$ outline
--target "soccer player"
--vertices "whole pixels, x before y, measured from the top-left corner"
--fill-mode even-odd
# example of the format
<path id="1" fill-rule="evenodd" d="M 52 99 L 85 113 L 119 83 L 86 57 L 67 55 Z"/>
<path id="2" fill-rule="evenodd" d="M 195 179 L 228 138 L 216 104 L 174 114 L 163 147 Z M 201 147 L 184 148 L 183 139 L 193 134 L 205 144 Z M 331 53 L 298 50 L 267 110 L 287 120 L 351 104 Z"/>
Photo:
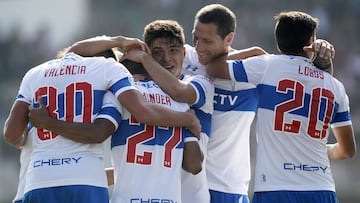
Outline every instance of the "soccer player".
<path id="1" fill-rule="evenodd" d="M 29 166 L 32 150 L 32 135 L 28 135 L 28 132 L 33 128 L 33 124 L 28 124 L 27 128 L 25 129 L 24 136 L 26 136 L 26 141 L 24 145 L 17 147 L 21 150 L 20 155 L 20 168 L 18 186 L 16 194 L 13 200 L 14 203 L 21 203 L 23 199 L 24 195 L 25 184 L 26 178 L 27 169 Z M 104 51 L 96 54 L 97 56 L 112 57 L 117 60 L 118 60 L 116 55 L 114 51 L 109 49 L 109 50 Z M 65 48 L 65 49 L 60 51 L 57 56 L 57 58 L 59 58 L 63 57 L 66 52 L 67 52 L 69 48 Z"/>
<path id="2" fill-rule="evenodd" d="M 23 133 L 28 121 L 29 106 L 35 107 L 39 106 L 38 99 L 44 99 L 50 115 L 55 118 L 70 122 L 76 122 L 91 123 L 94 119 L 95 115 L 100 111 L 103 95 L 108 90 L 112 92 L 123 106 L 129 110 L 137 121 L 151 125 L 168 126 L 186 126 L 194 132 L 198 132 L 200 124 L 194 114 L 190 112 L 177 112 L 164 107 L 146 102 L 141 94 L 134 88 L 131 76 L 123 66 L 114 60 L 101 57 L 82 57 L 73 53 L 68 53 L 62 58 L 46 62 L 28 71 L 22 81 L 17 98 L 4 125 L 4 137 L 9 144 L 16 147 L 23 145 L 26 139 Z M 107 185 L 103 165 L 101 144 L 84 144 L 72 141 L 46 129 L 34 128 L 28 133 L 33 135 L 33 149 L 26 179 L 24 202 L 52 202 L 57 201 L 68 202 L 72 201 L 81 202 L 108 202 L 108 196 Z M 111 125 L 107 133 L 114 129 Z"/>
<path id="3" fill-rule="evenodd" d="M 125 57 L 142 63 L 148 73 L 158 85 L 174 99 L 177 101 L 188 103 L 195 112 L 199 119 L 202 127 L 200 137 L 200 145 L 205 158 L 206 158 L 207 143 L 209 139 L 211 127 L 211 118 L 213 110 L 213 105 L 214 87 L 208 78 L 202 75 L 190 76 L 181 73 L 183 61 L 185 54 L 185 50 L 184 46 L 185 40 L 183 28 L 176 21 L 170 20 L 157 20 L 145 25 L 143 38 L 151 53 L 149 54 L 138 49 L 134 49 L 126 52 Z M 210 199 L 205 169 L 198 174 L 194 175 L 183 170 L 182 175 L 182 202 L 189 202 L 208 203 Z M 206 168 L 204 161 L 203 168 Z"/>
<path id="4" fill-rule="evenodd" d="M 244 60 L 226 61 L 226 56 L 207 63 L 207 72 L 213 76 L 234 81 L 251 83 L 257 86 L 259 99 L 259 108 L 257 112 L 257 134 L 258 140 L 255 175 L 255 191 L 252 203 L 276 202 L 280 203 L 295 202 L 333 203 L 338 202 L 335 191 L 335 186 L 330 167 L 329 159 L 338 160 L 349 158 L 355 154 L 356 147 L 349 109 L 349 100 L 344 87 L 341 82 L 336 79 L 330 74 L 316 67 L 311 60 L 313 54 L 305 51 L 303 47 L 308 46 L 314 42 L 318 25 L 317 19 L 303 12 L 293 11 L 281 13 L 275 17 L 276 23 L 274 32 L 280 55 L 267 55 L 254 57 Z M 330 126 L 337 141 L 335 144 L 327 144 L 330 131 Z"/>
<path id="5" fill-rule="evenodd" d="M 249 140 L 251 124 L 254 118 L 257 105 L 257 92 L 255 86 L 251 84 L 242 83 L 238 83 L 228 80 L 214 79 L 213 83 L 215 87 L 214 108 L 210 137 L 207 150 L 206 167 L 207 178 L 211 196 L 211 203 L 248 203 L 248 187 L 250 179 L 250 153 Z M 206 75 L 205 65 L 212 59 L 222 54 L 235 51 L 231 47 L 234 36 L 236 22 L 236 18 L 233 12 L 226 7 L 220 4 L 211 4 L 200 9 L 196 14 L 192 33 L 194 47 L 185 44 L 186 54 L 183 66 L 183 73 L 193 75 Z M 245 55 L 240 55 L 239 58 L 266 53 L 255 47 L 248 50 Z"/>
<path id="6" fill-rule="evenodd" d="M 124 108 L 122 120 L 118 130 L 112 137 L 111 144 L 111 148 L 114 171 L 115 182 L 111 199 L 111 202 L 169 202 L 183 202 L 181 196 L 181 168 L 194 176 L 201 171 L 202 155 L 197 139 L 190 136 L 186 129 L 162 127 L 156 127 L 140 124 L 129 115 Z M 141 81 L 135 83 L 140 90 L 149 102 L 157 102 L 170 108 L 183 111 L 189 108 L 188 104 L 177 102 L 163 91 L 153 80 Z"/>
<path id="7" fill-rule="evenodd" d="M 215 87 L 214 106 L 211 135 L 208 144 L 206 164 L 206 171 L 211 197 L 211 202 L 216 203 L 249 203 L 248 190 L 251 174 L 249 140 L 251 124 L 254 118 L 258 103 L 258 93 L 255 85 L 251 84 L 215 78 L 213 82 Z M 264 50 L 258 47 L 253 47 L 241 50 L 234 50 L 231 46 L 235 33 L 236 21 L 236 17 L 230 9 L 220 4 L 210 4 L 200 9 L 196 14 L 192 33 L 193 35 L 193 46 L 186 45 L 186 54 L 183 66 L 183 74 L 206 74 L 205 66 L 210 60 L 228 52 L 228 57 L 232 59 L 240 59 L 256 55 L 267 54 Z M 308 48 L 319 52 L 320 58 L 335 54 L 334 50 L 325 43 L 316 40 L 313 46 Z"/>

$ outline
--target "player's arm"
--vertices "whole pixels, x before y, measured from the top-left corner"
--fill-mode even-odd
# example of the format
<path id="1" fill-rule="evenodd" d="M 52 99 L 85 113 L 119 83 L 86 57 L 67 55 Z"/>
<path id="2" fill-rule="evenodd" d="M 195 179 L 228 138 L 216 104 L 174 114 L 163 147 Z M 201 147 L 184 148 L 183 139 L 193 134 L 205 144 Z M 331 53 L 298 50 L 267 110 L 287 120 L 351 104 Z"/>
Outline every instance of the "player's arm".
<path id="1" fill-rule="evenodd" d="M 201 151 L 200 147 L 197 141 L 187 141 L 189 142 L 185 142 L 184 147 L 183 155 L 182 168 L 186 171 L 195 175 L 202 171 L 202 167 L 203 155 Z"/>
<path id="2" fill-rule="evenodd" d="M 45 129 L 77 142 L 86 143 L 102 143 L 107 138 L 115 131 L 115 127 L 113 123 L 106 119 L 101 118 L 97 119 L 92 123 L 86 123 L 68 122 L 56 119 L 50 116 L 46 107 L 43 103 L 42 99 L 39 100 L 40 107 L 30 109 L 29 116 L 30 122 L 36 127 L 40 129 Z"/>
<path id="3" fill-rule="evenodd" d="M 196 92 L 193 86 L 189 84 L 184 83 L 177 78 L 164 67 L 159 64 L 151 55 L 145 52 L 138 49 L 134 49 L 127 52 L 123 57 L 139 63 L 142 63 L 145 69 L 150 76 L 163 90 L 165 92 L 176 101 L 185 103 L 192 104 L 196 102 L 197 96 Z M 182 49 L 174 48 L 174 51 L 185 51 Z"/>
<path id="4" fill-rule="evenodd" d="M 231 78 L 228 66 L 227 60 L 239 60 L 246 59 L 246 58 L 268 54 L 265 50 L 260 47 L 255 46 L 249 48 L 238 50 L 232 50 L 228 53 L 227 57 L 226 55 L 220 56 L 216 58 L 209 62 L 206 66 L 207 73 L 211 76 L 217 78 L 225 79 L 230 80 Z"/>
<path id="5" fill-rule="evenodd" d="M 26 131 L 26 127 L 28 123 L 28 112 L 29 112 L 28 108 L 29 104 L 25 102 L 21 101 L 15 101 L 5 122 L 3 130 L 3 133 L 5 141 L 10 145 L 14 147 L 19 148 L 26 142 L 26 133 L 23 133 Z"/>
<path id="6" fill-rule="evenodd" d="M 327 41 L 320 39 L 316 39 L 311 45 L 304 47 L 304 50 L 309 53 L 312 53 L 313 55 L 312 59 L 315 66 L 331 74 L 333 74 L 333 66 L 332 59 L 333 61 L 335 55 L 335 51 L 334 46 Z"/>
<path id="7" fill-rule="evenodd" d="M 136 38 L 131 38 L 123 36 L 115 36 L 113 37 L 103 36 L 101 37 L 97 37 L 91 38 L 77 42 L 72 45 L 69 50 L 69 52 L 73 52 L 82 56 L 93 56 L 97 54 L 112 48 L 116 47 L 120 48 L 124 52 L 128 50 L 133 48 L 137 48 L 143 50 L 147 50 L 145 43 L 140 40 Z"/>
<path id="8" fill-rule="evenodd" d="M 206 66 L 206 70 L 207 74 L 213 77 L 218 78 L 230 80 L 231 79 L 229 70 L 228 65 L 227 59 L 227 55 L 222 55 L 210 61 L 209 62 Z"/>
<path id="9" fill-rule="evenodd" d="M 244 59 L 249 57 L 261 55 L 265 54 L 269 54 L 266 51 L 259 47 L 254 46 L 249 48 L 238 50 L 234 50 L 229 52 L 228 55 L 227 59 L 230 60 L 235 60 Z"/>
<path id="10" fill-rule="evenodd" d="M 200 137 L 200 132 L 201 128 L 200 123 L 193 111 L 184 112 L 180 112 L 172 110 L 156 104 L 149 103 L 144 100 L 143 96 L 138 90 L 132 89 L 133 90 L 128 90 L 118 95 L 118 99 L 121 104 L 134 116 L 137 121 L 151 125 L 158 126 L 174 126 L 185 127 L 189 129 L 192 133 L 198 137 Z"/>
<path id="11" fill-rule="evenodd" d="M 350 158 L 354 156 L 356 152 L 356 144 L 352 125 L 346 125 L 348 126 L 336 127 L 332 129 L 332 130 L 337 142 L 333 144 L 327 144 L 327 150 L 329 159 L 334 160 L 344 160 L 342 159 Z"/>
<path id="12" fill-rule="evenodd" d="M 114 168 L 112 167 L 107 167 L 109 168 L 105 168 L 106 177 L 107 177 L 108 186 L 113 185 L 114 185 Z"/>

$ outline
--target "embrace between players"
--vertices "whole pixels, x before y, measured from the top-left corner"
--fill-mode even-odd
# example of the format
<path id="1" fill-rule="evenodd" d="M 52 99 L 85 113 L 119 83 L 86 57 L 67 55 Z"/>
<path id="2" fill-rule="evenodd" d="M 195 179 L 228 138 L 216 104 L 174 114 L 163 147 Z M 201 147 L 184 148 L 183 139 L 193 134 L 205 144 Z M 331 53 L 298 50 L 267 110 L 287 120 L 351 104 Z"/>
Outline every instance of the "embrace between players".
<path id="1" fill-rule="evenodd" d="M 17 96 L 4 128 L 4 135 L 8 143 L 16 147 L 22 146 L 20 180 L 16 202 L 122 202 L 245 203 L 249 202 L 248 192 L 250 179 L 250 152 L 249 139 L 251 125 L 256 116 L 256 132 L 258 137 L 253 202 L 337 202 L 329 160 L 339 160 L 352 157 L 356 150 L 349 108 L 349 100 L 342 84 L 332 76 L 332 60 L 335 50 L 327 41 L 315 39 L 319 20 L 303 12 L 283 12 L 276 16 L 274 33 L 280 55 L 269 54 L 259 47 L 236 50 L 231 47 L 236 28 L 236 17 L 231 10 L 220 4 L 211 4 L 200 9 L 195 16 L 193 31 L 193 46 L 185 44 L 184 29 L 174 20 L 155 20 L 144 27 L 143 41 L 122 36 L 110 37 L 96 37 L 76 43 L 62 52 L 58 58 L 31 69 L 24 77 Z M 104 171 L 102 141 L 111 138 L 111 151 L 113 170 Z M 77 74 L 62 74 L 52 77 L 43 77 L 52 69 L 63 69 L 74 65 L 87 68 Z M 311 77 L 299 71 L 299 67 L 306 67 L 308 71 L 320 72 L 323 77 Z M 338 142 L 332 144 L 326 143 L 331 131 Z M 108 183 L 115 184 L 110 199 L 108 191 Z"/>

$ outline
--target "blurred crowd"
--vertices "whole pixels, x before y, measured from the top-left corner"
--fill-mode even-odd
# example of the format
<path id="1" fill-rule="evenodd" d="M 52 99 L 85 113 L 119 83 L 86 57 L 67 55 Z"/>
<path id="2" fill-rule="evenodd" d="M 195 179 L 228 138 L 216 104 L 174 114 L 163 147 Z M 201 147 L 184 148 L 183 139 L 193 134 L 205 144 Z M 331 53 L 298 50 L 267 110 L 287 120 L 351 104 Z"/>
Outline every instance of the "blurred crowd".
<path id="1" fill-rule="evenodd" d="M 11 34 L 6 37 L 0 37 L 0 90 L 2 94 L 0 101 L 0 125 L 1 129 L 15 96 L 22 77 L 29 68 L 55 57 L 58 51 L 78 40 L 99 35 L 121 35 L 142 38 L 143 26 L 154 19 L 175 19 L 184 27 L 186 35 L 186 42 L 191 44 L 191 34 L 193 21 L 195 13 L 201 6 L 215 2 L 206 0 L 196 1 L 166 0 L 155 0 L 151 1 L 135 0 L 130 1 L 120 0 L 97 1 L 90 0 L 87 13 L 89 21 L 81 27 L 82 31 L 79 36 L 75 36 L 71 42 L 64 42 L 63 47 L 53 47 L 50 42 L 51 38 L 46 26 L 42 29 L 36 30 L 36 38 L 23 40 L 19 35 L 21 27 L 13 27 Z M 341 1 L 333 0 L 271 0 L 267 1 L 253 0 L 223 0 L 217 2 L 225 5 L 233 10 L 237 17 L 237 29 L 234 44 L 234 48 L 240 49 L 252 46 L 260 46 L 270 53 L 277 53 L 273 36 L 273 16 L 282 11 L 297 10 L 307 12 L 320 19 L 320 25 L 318 37 L 328 40 L 335 46 L 336 54 L 334 62 L 335 69 L 334 74 L 344 84 L 349 96 L 355 134 L 360 133 L 360 95 L 356 89 L 360 84 L 360 23 L 357 22 L 360 17 L 360 3 L 356 0 L 345 0 Z M 1 138 L 0 143 L 0 158 L 3 163 L 10 164 L 16 175 L 18 170 L 18 151 L 6 145 Z M 339 163 L 340 167 L 354 167 L 359 169 L 360 165 L 359 161 Z M 13 185 L 11 192 L 15 193 L 17 181 L 16 176 L 11 179 Z M 341 171 L 333 173 L 345 178 Z M 354 175 L 359 170 L 349 169 Z M 7 175 L 1 174 L 0 178 Z M 350 176 L 349 181 L 354 180 Z M 360 176 L 354 178 L 359 180 Z M 342 183 L 334 177 L 336 181 Z"/>

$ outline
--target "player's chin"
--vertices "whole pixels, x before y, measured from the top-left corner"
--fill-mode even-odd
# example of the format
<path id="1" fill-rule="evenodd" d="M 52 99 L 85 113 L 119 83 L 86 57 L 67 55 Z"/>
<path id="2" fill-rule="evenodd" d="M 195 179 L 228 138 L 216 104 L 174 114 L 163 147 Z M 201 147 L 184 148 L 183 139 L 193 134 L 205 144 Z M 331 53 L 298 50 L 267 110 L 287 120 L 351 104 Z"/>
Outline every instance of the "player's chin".
<path id="1" fill-rule="evenodd" d="M 204 65 L 205 65 L 209 62 L 209 58 L 207 57 L 199 57 L 199 62 Z"/>

